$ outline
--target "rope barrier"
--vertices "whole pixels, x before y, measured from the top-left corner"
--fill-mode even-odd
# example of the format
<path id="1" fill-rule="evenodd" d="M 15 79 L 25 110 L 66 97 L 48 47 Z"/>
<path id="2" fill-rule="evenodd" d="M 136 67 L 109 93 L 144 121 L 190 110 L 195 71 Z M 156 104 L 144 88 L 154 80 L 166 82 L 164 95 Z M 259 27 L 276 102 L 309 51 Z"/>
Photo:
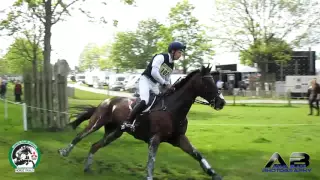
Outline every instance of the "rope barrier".
<path id="1" fill-rule="evenodd" d="M 7 99 L 0 98 L 0 100 L 4 102 L 4 119 L 7 120 L 8 120 L 9 115 L 8 112 L 8 103 L 16 105 L 22 106 L 23 122 L 23 127 L 24 131 L 26 131 L 28 130 L 27 115 L 27 108 L 35 109 L 40 110 L 52 112 L 57 113 L 70 115 L 71 114 L 67 112 L 63 112 L 52 110 L 47 109 L 43 108 L 36 107 L 27 105 L 26 103 L 20 103 L 12 101 L 11 101 Z"/>

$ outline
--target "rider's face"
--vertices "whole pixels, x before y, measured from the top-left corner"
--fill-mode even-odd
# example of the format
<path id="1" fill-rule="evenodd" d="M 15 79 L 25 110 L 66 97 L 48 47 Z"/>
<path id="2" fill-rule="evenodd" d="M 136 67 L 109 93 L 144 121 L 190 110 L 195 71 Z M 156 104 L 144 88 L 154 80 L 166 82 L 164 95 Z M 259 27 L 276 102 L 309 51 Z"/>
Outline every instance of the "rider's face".
<path id="1" fill-rule="evenodd" d="M 177 60 L 181 58 L 179 57 L 181 57 L 183 52 L 180 50 L 176 50 L 178 51 L 174 51 L 173 54 L 173 60 Z"/>

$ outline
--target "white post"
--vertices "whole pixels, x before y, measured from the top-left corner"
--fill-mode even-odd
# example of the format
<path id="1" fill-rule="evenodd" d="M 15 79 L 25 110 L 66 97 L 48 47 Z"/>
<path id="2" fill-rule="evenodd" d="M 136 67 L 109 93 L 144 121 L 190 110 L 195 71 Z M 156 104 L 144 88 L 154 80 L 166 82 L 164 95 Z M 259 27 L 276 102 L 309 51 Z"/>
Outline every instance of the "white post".
<path id="1" fill-rule="evenodd" d="M 26 103 L 23 103 L 23 125 L 24 131 L 27 131 L 28 130 L 27 123 L 27 107 Z"/>
<path id="2" fill-rule="evenodd" d="M 8 104 L 7 99 L 4 99 L 4 109 L 5 107 L 4 111 L 5 111 L 4 115 L 4 119 L 7 120 L 8 118 Z"/>

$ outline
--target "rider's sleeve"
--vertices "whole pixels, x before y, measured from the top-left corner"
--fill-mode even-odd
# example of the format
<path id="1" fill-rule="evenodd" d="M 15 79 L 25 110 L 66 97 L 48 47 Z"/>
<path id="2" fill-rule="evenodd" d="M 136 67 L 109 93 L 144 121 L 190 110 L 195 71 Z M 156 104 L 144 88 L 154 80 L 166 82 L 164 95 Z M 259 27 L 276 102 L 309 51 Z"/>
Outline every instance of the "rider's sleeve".
<path id="1" fill-rule="evenodd" d="M 171 79 L 169 74 L 168 76 L 167 76 L 164 78 L 167 83 L 170 84 L 171 84 Z"/>
<path id="2" fill-rule="evenodd" d="M 164 61 L 164 56 L 160 54 L 160 55 L 155 56 L 153 60 L 151 73 L 152 77 L 156 80 L 161 84 L 164 84 L 166 82 L 165 79 L 162 78 L 160 74 L 160 68 L 162 64 Z"/>

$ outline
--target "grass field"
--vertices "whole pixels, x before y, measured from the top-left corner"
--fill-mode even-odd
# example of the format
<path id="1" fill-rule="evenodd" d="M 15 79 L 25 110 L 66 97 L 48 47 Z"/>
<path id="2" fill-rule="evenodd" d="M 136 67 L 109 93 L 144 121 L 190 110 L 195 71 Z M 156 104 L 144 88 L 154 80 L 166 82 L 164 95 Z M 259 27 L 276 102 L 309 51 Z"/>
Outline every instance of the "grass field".
<path id="1" fill-rule="evenodd" d="M 307 106 L 283 107 L 278 105 L 273 107 L 247 106 L 228 106 L 220 112 L 215 111 L 208 107 L 200 105 L 194 105 L 188 116 L 189 124 L 187 135 L 193 144 L 207 159 L 212 165 L 215 170 L 224 176 L 224 180 L 261 180 L 265 179 L 280 180 L 313 180 L 320 179 L 320 133 L 320 117 L 306 115 L 308 111 Z M 2 180 L 20 179 L 29 180 L 33 179 L 60 180 L 71 179 L 136 180 L 145 179 L 145 169 L 147 158 L 147 145 L 126 134 L 117 141 L 97 152 L 93 166 L 94 174 L 84 174 L 82 170 L 85 159 L 91 145 L 102 137 L 103 128 L 85 139 L 78 144 L 67 158 L 61 158 L 56 149 L 66 146 L 83 127 L 73 131 L 55 133 L 51 132 L 23 132 L 22 123 L 22 108 L 18 105 L 9 105 L 9 120 L 3 121 L 3 104 L 0 100 L 0 169 L 2 176 Z M 198 163 L 178 149 L 164 143 L 160 145 L 155 168 L 155 179 L 162 180 L 202 180 L 209 179 L 201 169 Z M 41 161 L 34 174 L 16 174 L 8 162 L 8 152 L 13 143 L 23 139 L 30 140 L 38 145 L 42 154 Z M 312 169 L 311 173 L 263 173 L 262 169 L 274 152 L 279 152 L 288 165 L 291 152 L 307 152 L 311 158 L 310 165 Z M 106 97 L 78 91 L 77 99 L 70 99 L 70 104 L 97 104 Z M 310 124 L 304 125 L 289 126 L 285 124 Z M 275 126 L 275 124 L 283 124 L 283 126 Z M 90 99 L 101 99 L 99 100 L 88 100 Z"/>

